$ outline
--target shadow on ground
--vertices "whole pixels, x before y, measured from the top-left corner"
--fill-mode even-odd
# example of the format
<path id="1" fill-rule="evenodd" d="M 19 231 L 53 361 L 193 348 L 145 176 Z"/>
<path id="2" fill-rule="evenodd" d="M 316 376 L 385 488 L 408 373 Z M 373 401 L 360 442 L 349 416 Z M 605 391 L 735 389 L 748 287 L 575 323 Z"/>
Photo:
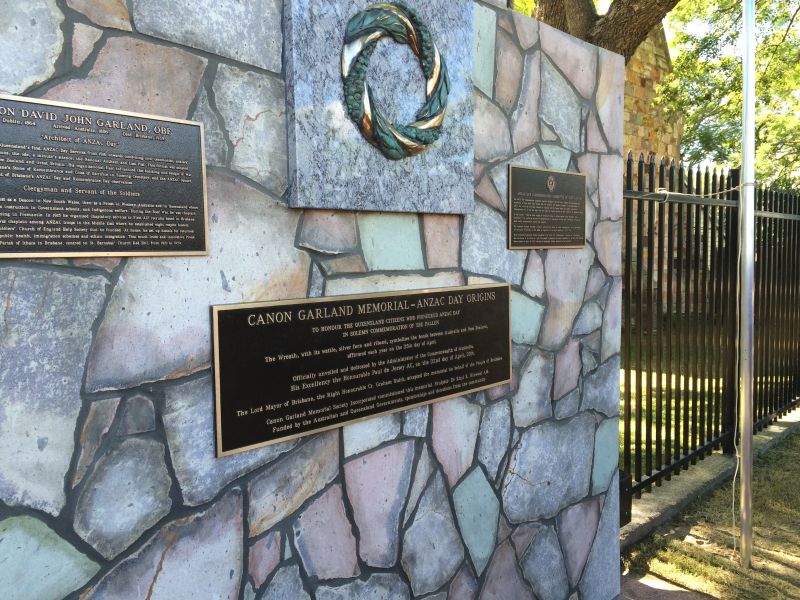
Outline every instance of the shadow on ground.
<path id="1" fill-rule="evenodd" d="M 724 600 L 775 600 L 800 598 L 800 468 L 800 434 L 794 433 L 755 462 L 753 487 L 754 543 L 753 568 L 747 571 L 739 565 L 738 554 L 734 548 L 734 535 L 738 530 L 733 523 L 733 505 L 738 506 L 738 498 L 734 499 L 730 480 L 709 496 L 694 503 L 676 520 L 661 527 L 640 543 L 628 549 L 623 555 L 623 566 L 633 574 L 651 574 L 689 589 Z M 632 599 L 690 600 L 694 597 L 681 590 L 654 595 L 643 585 L 621 596 Z M 635 575 L 625 583 L 638 583 Z"/>

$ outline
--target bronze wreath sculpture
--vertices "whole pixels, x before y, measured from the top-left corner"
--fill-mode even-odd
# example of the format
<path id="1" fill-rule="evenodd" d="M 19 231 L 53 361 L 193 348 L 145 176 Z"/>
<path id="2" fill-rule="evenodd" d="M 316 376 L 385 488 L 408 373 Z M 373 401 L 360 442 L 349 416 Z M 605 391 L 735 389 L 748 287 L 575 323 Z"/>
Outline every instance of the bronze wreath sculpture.
<path id="1" fill-rule="evenodd" d="M 363 136 L 389 159 L 398 160 L 421 153 L 439 138 L 445 115 L 450 86 L 446 64 L 433 41 L 430 33 L 413 10 L 399 3 L 377 3 L 356 14 L 347 25 L 342 53 L 342 68 L 345 102 L 350 119 L 358 126 Z M 374 101 L 371 89 L 366 79 L 369 62 L 380 38 L 391 37 L 398 43 L 408 44 L 419 59 L 426 82 L 426 102 L 416 115 L 416 121 L 409 125 L 394 124 L 384 117 Z"/>

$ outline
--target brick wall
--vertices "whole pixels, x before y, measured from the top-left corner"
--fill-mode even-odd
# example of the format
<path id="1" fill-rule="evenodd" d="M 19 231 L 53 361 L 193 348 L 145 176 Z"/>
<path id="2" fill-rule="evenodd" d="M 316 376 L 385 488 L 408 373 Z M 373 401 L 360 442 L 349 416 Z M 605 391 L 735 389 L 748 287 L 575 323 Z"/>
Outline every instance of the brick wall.
<path id="1" fill-rule="evenodd" d="M 673 70 L 663 26 L 659 26 L 653 29 L 646 40 L 640 46 L 626 67 L 624 147 L 637 153 L 641 152 L 676 157 L 680 156 L 680 143 L 683 126 L 682 119 L 678 118 L 668 119 L 665 110 L 653 103 L 656 93 L 656 86 Z"/>

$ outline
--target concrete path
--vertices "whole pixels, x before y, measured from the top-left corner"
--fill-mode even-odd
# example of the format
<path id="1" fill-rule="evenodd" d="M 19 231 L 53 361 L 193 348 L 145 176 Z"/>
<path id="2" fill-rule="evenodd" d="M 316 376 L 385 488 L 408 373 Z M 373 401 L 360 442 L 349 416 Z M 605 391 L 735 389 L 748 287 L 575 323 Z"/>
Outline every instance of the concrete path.
<path id="1" fill-rule="evenodd" d="M 623 577 L 620 600 L 709 600 L 713 597 L 698 592 L 690 591 L 648 574 L 649 575 L 635 577 L 631 575 Z"/>

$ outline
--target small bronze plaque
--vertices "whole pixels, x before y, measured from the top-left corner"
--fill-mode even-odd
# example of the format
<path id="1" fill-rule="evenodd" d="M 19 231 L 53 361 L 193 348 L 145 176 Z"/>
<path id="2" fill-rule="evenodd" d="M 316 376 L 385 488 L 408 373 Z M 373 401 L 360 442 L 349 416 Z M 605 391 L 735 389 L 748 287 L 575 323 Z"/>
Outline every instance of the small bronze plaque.
<path id="1" fill-rule="evenodd" d="M 212 307 L 217 453 L 219 457 L 329 429 L 377 415 L 395 412 L 506 383 L 511 379 L 510 286 L 506 284 L 490 285 Z"/>
<path id="2" fill-rule="evenodd" d="M 586 186 L 585 175 L 537 169 L 516 165 L 509 165 L 509 182 L 508 199 L 509 220 L 508 247 L 512 249 L 579 248 L 585 246 L 585 210 Z"/>
<path id="3" fill-rule="evenodd" d="M 10 96 L 0 95 L 0 258 L 169 255 L 203 255 L 207 253 L 207 208 L 202 124 L 193 122 Z"/>

